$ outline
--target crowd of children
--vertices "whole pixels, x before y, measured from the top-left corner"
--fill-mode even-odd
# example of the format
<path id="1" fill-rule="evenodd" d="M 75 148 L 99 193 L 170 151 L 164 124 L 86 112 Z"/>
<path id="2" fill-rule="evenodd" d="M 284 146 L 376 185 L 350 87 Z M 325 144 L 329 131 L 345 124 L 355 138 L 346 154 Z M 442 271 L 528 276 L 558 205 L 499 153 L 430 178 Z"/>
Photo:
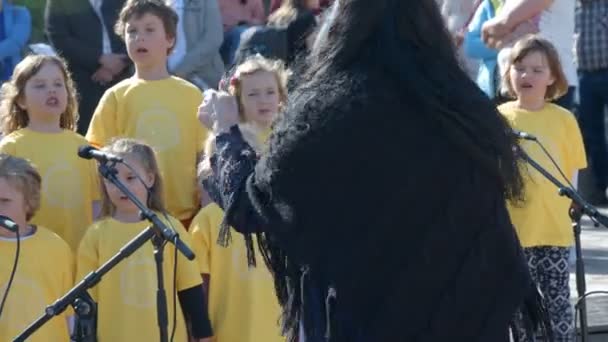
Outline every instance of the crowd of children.
<path id="1" fill-rule="evenodd" d="M 197 252 L 197 260 L 189 261 L 169 247 L 165 248 L 164 273 L 169 319 L 169 333 L 178 341 L 186 341 L 188 337 L 203 341 L 212 336 L 221 341 L 281 340 L 280 311 L 274 291 L 270 272 L 265 268 L 247 269 L 244 245 L 224 249 L 214 246 L 221 209 L 212 203 L 199 211 L 201 199 L 196 173 L 198 160 L 205 146 L 207 132 L 197 119 L 197 109 L 203 98 L 202 93 L 188 82 L 168 74 L 166 61 L 175 43 L 176 13 L 161 1 L 131 0 L 122 9 L 117 30 L 126 41 L 128 54 L 135 64 L 135 75 L 108 90 L 99 103 L 85 138 L 74 132 L 78 110 L 77 95 L 65 64 L 59 57 L 33 55 L 26 58 L 17 66 L 11 79 L 2 88 L 3 137 L 0 147 L 0 213 L 14 219 L 21 229 L 22 246 L 18 270 L 0 320 L 0 340 L 10 340 L 43 312 L 45 307 L 61 296 L 79 280 L 100 266 L 150 224 L 140 218 L 138 209 L 120 190 L 99 176 L 94 162 L 79 158 L 76 152 L 79 146 L 91 144 L 122 158 L 128 166 L 116 165 L 117 178 Z M 147 244 L 113 269 L 89 292 L 98 304 L 97 338 L 101 341 L 158 340 L 156 309 L 156 276 L 152 244 Z M 251 145 L 261 146 L 270 132 L 270 126 L 286 99 L 286 73 L 281 64 L 256 55 L 239 67 L 231 82 L 232 92 L 238 97 L 243 118 L 243 129 L 251 132 Z M 66 311 L 64 321 L 57 318 L 33 335 L 32 341 L 68 340 L 72 311 Z M 15 250 L 15 235 L 0 229 L 1 258 L 0 285 L 6 290 Z M 189 233 L 185 231 L 196 214 Z M 170 296 L 174 285 L 177 297 Z"/>
<path id="2" fill-rule="evenodd" d="M 270 272 L 264 266 L 248 267 L 244 237 L 234 234 L 232 244 L 225 248 L 217 245 L 223 213 L 218 204 L 207 204 L 199 185 L 210 172 L 209 159 L 214 153 L 214 138 L 197 119 L 197 109 L 204 97 L 197 87 L 169 73 L 166 61 L 176 43 L 176 13 L 161 0 L 129 0 L 120 14 L 117 30 L 126 43 L 128 54 L 135 66 L 135 74 L 108 90 L 99 102 L 85 138 L 74 132 L 78 118 L 78 98 L 65 63 L 58 57 L 32 55 L 18 63 L 10 80 L 2 86 L 1 116 L 3 137 L 0 143 L 0 214 L 12 218 L 19 226 L 21 249 L 18 268 L 0 318 L 0 341 L 11 340 L 74 284 L 118 252 L 122 247 L 150 224 L 140 218 L 138 209 L 119 189 L 99 176 L 95 162 L 78 158 L 76 148 L 89 143 L 124 159 L 125 164 L 116 164 L 117 178 L 195 250 L 196 260 L 189 261 L 170 246 L 165 247 L 164 280 L 168 296 L 169 331 L 176 341 L 198 340 L 231 341 L 281 341 L 280 312 Z M 549 102 L 568 90 L 556 51 L 547 40 L 530 35 L 514 44 L 502 82 L 514 100 L 499 106 L 499 110 L 514 128 L 537 135 L 574 183 L 577 171 L 586 167 L 585 153 L 576 120 L 567 110 Z M 568 255 L 572 240 L 567 200 L 557 196 L 555 188 L 538 173 L 528 167 L 526 174 L 526 198 L 522 205 L 511 207 L 511 217 L 525 252 L 531 272 L 546 297 L 555 335 L 559 341 L 572 341 L 574 329 L 568 289 Z M 99 341 L 158 340 L 156 309 L 156 274 L 151 243 L 146 245 L 120 264 L 89 291 L 98 304 L 97 336 Z M 273 122 L 287 100 L 287 71 L 278 63 L 255 55 L 237 67 L 228 88 L 237 101 L 243 135 L 256 152 L 262 153 Z M 70 309 L 37 331 L 30 341 L 67 341 L 74 318 Z M 6 292 L 16 246 L 16 235 L 0 228 L 0 296 Z M 554 175 L 558 172 L 537 146 L 522 141 L 521 147 Z"/>

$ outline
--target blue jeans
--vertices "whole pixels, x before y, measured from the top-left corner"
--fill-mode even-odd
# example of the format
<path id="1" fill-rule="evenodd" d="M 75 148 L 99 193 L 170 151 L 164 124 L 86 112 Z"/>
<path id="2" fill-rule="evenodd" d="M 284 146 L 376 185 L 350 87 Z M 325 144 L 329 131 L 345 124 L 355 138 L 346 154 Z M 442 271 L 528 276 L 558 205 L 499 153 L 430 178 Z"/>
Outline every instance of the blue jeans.
<path id="1" fill-rule="evenodd" d="M 579 92 L 580 102 L 578 112 L 579 121 L 587 153 L 597 184 L 603 192 L 608 185 L 608 149 L 606 145 L 606 136 L 604 118 L 604 111 L 607 104 L 608 106 L 608 68 L 596 71 L 583 71 L 579 72 Z"/>
<path id="2" fill-rule="evenodd" d="M 234 62 L 236 52 L 239 46 L 240 42 L 241 34 L 251 26 L 245 25 L 237 25 L 228 31 L 224 33 L 224 40 L 222 45 L 220 48 L 220 53 L 223 60 L 225 64 L 227 69 L 231 67 Z"/>

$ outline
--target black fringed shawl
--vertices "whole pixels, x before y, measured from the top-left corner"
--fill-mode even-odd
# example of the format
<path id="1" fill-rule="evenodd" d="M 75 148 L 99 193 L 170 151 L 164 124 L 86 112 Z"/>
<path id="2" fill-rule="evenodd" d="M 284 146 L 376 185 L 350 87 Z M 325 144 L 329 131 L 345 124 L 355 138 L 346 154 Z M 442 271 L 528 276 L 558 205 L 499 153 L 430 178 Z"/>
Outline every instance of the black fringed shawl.
<path id="1" fill-rule="evenodd" d="M 211 160 L 215 176 L 203 182 L 214 198 L 225 210 L 225 228 L 229 225 L 247 237 L 250 263 L 255 264 L 250 234 L 257 234 L 263 256 L 274 276 L 278 298 L 284 309 L 283 323 L 290 341 L 295 341 L 302 313 L 308 341 L 404 341 L 439 342 L 508 341 L 508 326 L 516 311 L 525 302 L 538 319 L 539 304 L 519 244 L 508 215 L 502 190 L 495 178 L 484 170 L 454 142 L 445 123 L 437 120 L 413 98 L 392 87 L 389 80 L 351 72 L 348 76 L 336 74 L 330 80 L 311 89 L 302 87 L 290 95 L 290 104 L 274 129 L 268 148 L 258 161 L 252 149 L 245 143 L 236 127 L 216 138 L 217 152 Z M 327 293 L 334 294 L 329 322 L 325 321 L 326 310 L 323 306 Z M 224 230 L 219 243 L 229 243 L 228 228 Z"/>

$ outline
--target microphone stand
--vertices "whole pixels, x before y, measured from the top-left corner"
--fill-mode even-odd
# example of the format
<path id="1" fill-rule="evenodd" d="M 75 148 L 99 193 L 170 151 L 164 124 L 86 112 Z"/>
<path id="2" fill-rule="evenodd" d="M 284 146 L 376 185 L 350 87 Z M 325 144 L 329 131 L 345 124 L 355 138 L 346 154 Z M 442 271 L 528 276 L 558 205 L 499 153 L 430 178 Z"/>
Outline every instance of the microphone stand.
<path id="1" fill-rule="evenodd" d="M 581 299 L 577 309 L 579 311 L 580 323 L 581 341 L 586 342 L 588 339 L 588 327 L 587 320 L 586 299 L 583 298 L 586 292 L 585 270 L 580 236 L 581 232 L 580 220 L 583 214 L 588 215 L 593 221 L 601 223 L 604 227 L 608 227 L 608 218 L 600 214 L 598 210 L 583 199 L 577 191 L 570 187 L 566 186 L 558 180 L 535 161 L 520 147 L 514 147 L 516 153 L 524 160 L 558 188 L 560 196 L 565 196 L 572 200 L 575 205 L 570 209 L 569 214 L 572 220 L 572 224 L 574 232 L 576 259 L 576 278 L 577 294 Z"/>
<path id="2" fill-rule="evenodd" d="M 90 273 L 78 284 L 70 290 L 62 297 L 45 309 L 45 313 L 23 331 L 13 342 L 23 342 L 36 331 L 51 319 L 65 311 L 68 305 L 73 305 L 77 312 L 89 313 L 94 308 L 88 305 L 91 301 L 86 291 L 96 285 L 102 278 L 108 272 L 120 262 L 132 254 L 151 239 L 154 246 L 154 253 L 156 265 L 158 283 L 157 296 L 157 315 L 161 342 L 168 342 L 167 323 L 167 308 L 162 267 L 164 245 L 168 241 L 174 244 L 179 251 L 190 260 L 194 260 L 194 252 L 181 240 L 176 232 L 166 226 L 155 213 L 138 200 L 136 196 L 126 188 L 116 176 L 115 162 L 99 164 L 99 173 L 119 189 L 140 209 L 140 215 L 152 223 L 152 224 L 121 248 L 118 253 L 96 270 Z M 95 338 L 88 336 L 81 336 L 81 338 Z"/>

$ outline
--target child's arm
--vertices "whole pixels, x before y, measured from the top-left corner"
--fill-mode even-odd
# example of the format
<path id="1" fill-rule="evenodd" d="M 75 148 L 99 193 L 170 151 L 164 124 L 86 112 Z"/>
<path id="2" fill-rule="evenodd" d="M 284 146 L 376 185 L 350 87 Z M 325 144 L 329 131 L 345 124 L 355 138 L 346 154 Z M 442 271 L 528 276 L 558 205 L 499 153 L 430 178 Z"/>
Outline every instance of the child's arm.
<path id="1" fill-rule="evenodd" d="M 213 336 L 208 313 L 206 309 L 207 305 L 203 294 L 204 292 L 202 284 L 178 292 L 178 298 L 186 321 L 191 328 L 191 336 L 196 340 L 204 340 Z"/>

